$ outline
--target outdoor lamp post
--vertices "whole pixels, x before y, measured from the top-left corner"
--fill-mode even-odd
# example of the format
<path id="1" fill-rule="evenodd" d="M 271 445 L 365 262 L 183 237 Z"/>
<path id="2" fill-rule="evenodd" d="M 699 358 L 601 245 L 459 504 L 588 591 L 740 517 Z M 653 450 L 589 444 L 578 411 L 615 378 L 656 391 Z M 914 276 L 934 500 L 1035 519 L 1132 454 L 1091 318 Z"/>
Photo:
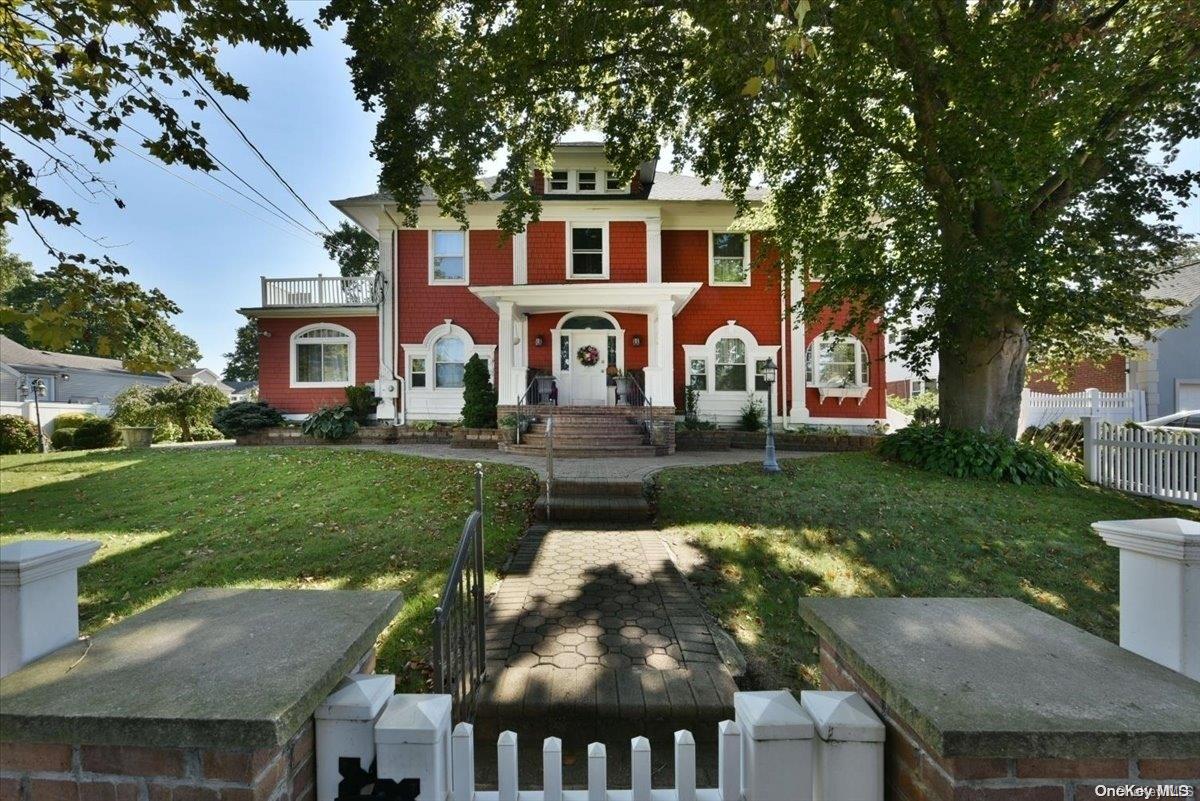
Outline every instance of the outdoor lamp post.
<path id="1" fill-rule="evenodd" d="M 773 418 L 772 405 L 773 387 L 777 377 L 777 367 L 772 358 L 768 358 L 762 369 L 762 374 L 764 381 L 767 385 L 767 422 L 766 439 L 763 469 L 765 473 L 777 473 L 782 470 L 777 462 L 773 428 Z"/>
<path id="2" fill-rule="evenodd" d="M 23 401 L 32 394 L 35 407 L 35 413 L 40 449 L 42 453 L 47 452 L 45 436 L 41 425 L 39 398 L 46 395 L 46 385 L 43 379 L 35 378 L 31 384 L 28 379 L 24 379 L 18 388 Z"/>

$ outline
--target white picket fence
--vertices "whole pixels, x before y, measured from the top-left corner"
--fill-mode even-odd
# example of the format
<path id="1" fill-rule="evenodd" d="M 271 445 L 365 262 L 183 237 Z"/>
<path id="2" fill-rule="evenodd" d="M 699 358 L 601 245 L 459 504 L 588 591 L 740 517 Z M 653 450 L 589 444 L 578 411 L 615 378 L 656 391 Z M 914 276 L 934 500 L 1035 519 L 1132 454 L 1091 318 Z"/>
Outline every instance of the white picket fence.
<path id="1" fill-rule="evenodd" d="M 1142 390 L 1131 390 L 1122 393 L 1102 392 L 1097 389 L 1087 389 L 1076 393 L 1058 394 L 1033 392 L 1027 389 L 1023 391 L 1019 426 L 1018 430 L 1023 431 L 1030 426 L 1040 427 L 1063 420 L 1089 417 L 1117 424 L 1131 421 L 1140 422 L 1146 420 L 1145 395 Z"/>
<path id="2" fill-rule="evenodd" d="M 1122 491 L 1200 507 L 1200 434 L 1181 430 L 1147 429 L 1112 425 L 1086 416 L 1082 421 L 1084 432 L 1084 463 L 1088 481 Z"/>
<path id="3" fill-rule="evenodd" d="M 20 416 L 31 422 L 36 422 L 39 411 L 43 431 L 48 436 L 52 433 L 54 428 L 53 421 L 59 416 L 65 414 L 91 414 L 101 417 L 106 417 L 110 412 L 110 406 L 103 404 L 81 404 L 49 402 L 41 402 L 35 407 L 33 400 L 12 402 L 8 401 L 0 402 L 0 414 Z"/>
<path id="4" fill-rule="evenodd" d="M 586 789 L 564 790 L 562 740 L 551 736 L 541 743 L 541 775 L 532 781 L 519 775 L 518 736 L 509 730 L 498 735 L 496 790 L 476 790 L 476 746 L 473 725 L 463 722 L 450 729 L 450 695 L 393 695 L 376 715 L 346 714 L 348 694 L 358 690 L 349 684 L 379 682 L 378 676 L 350 676 L 316 716 L 317 801 L 335 801 L 340 772 L 349 757 L 356 757 L 364 769 L 374 760 L 377 778 L 416 785 L 419 799 L 464 801 L 882 801 L 885 728 L 863 697 L 851 692 L 802 692 L 800 702 L 788 691 L 740 692 L 734 695 L 735 720 L 717 724 L 718 759 L 716 787 L 697 787 L 696 739 L 686 729 L 675 732 L 673 745 L 674 787 L 653 787 L 652 747 L 644 736 L 630 741 L 630 788 L 609 788 L 607 748 L 602 742 L 587 747 Z M 540 783 L 542 790 L 526 789 Z"/>

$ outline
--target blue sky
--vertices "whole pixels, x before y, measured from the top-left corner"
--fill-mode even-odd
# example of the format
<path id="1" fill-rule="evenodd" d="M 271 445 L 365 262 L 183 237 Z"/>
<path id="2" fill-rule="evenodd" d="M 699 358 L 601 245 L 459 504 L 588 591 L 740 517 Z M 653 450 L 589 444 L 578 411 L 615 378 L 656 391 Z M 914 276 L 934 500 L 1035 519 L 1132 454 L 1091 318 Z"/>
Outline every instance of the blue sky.
<path id="1" fill-rule="evenodd" d="M 244 321 L 234 309 L 259 303 L 259 276 L 288 276 L 338 273 L 315 236 L 298 233 L 200 173 L 172 167 L 173 175 L 121 150 L 114 161 L 104 167 L 105 176 L 115 182 L 127 208 L 119 211 L 111 201 L 78 204 L 88 234 L 105 237 L 111 255 L 131 269 L 130 278 L 146 286 L 157 286 L 184 309 L 174 323 L 199 343 L 203 356 L 200 364 L 220 372 L 224 366 L 223 354 L 232 349 L 235 329 Z M 376 117 L 362 109 L 353 95 L 340 30 L 325 31 L 311 23 L 322 4 L 313 0 L 292 2 L 293 13 L 309 23 L 314 46 L 295 55 L 277 56 L 249 46 L 227 50 L 220 63 L 250 88 L 251 102 L 223 101 L 223 105 L 281 173 L 331 228 L 343 217 L 327 203 L 332 199 L 375 191 L 378 167 L 370 152 Z M 213 113 L 200 117 L 212 152 L 295 217 L 314 229 L 318 225 L 268 172 L 227 124 Z M 22 225 L 12 230 L 12 248 L 43 270 L 51 261 L 33 234 Z M 65 249 L 96 252 L 96 245 L 74 234 L 56 233 L 54 242 Z M 1200 234 L 1200 202 L 1194 202 L 1179 218 L 1186 229 Z M 1200 170 L 1200 143 L 1189 142 L 1178 165 Z M 135 139 L 124 131 L 118 137 L 137 150 Z M 227 198 L 228 204 L 181 179 Z M 65 200 L 60 185 L 49 190 Z"/>

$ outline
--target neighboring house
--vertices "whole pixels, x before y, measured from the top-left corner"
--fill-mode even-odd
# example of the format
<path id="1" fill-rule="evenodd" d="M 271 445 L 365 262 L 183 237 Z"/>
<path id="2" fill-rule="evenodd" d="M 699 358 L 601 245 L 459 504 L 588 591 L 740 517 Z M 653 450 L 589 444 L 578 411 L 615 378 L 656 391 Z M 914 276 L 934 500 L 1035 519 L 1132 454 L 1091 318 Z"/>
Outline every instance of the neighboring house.
<path id="1" fill-rule="evenodd" d="M 937 392 L 938 387 L 939 363 L 938 354 L 933 354 L 927 367 L 922 373 L 917 373 L 889 350 L 886 363 L 886 395 L 908 399 L 926 392 Z"/>
<path id="2" fill-rule="evenodd" d="M 184 368 L 172 372 L 171 375 L 180 382 L 188 384 L 201 384 L 215 386 L 219 389 L 228 397 L 232 397 L 234 389 L 220 378 L 215 372 L 206 368 Z"/>
<path id="3" fill-rule="evenodd" d="M 223 382 L 233 391 L 230 397 L 230 402 L 247 401 L 257 401 L 259 393 L 257 380 L 245 381 L 224 380 Z"/>
<path id="4" fill-rule="evenodd" d="M 779 366 L 774 407 L 782 423 L 862 426 L 885 419 L 883 338 L 877 324 L 848 338 L 831 331 L 844 320 L 844 310 L 832 310 L 823 326 L 805 326 L 790 308 L 810 290 L 797 279 L 782 287 L 778 268 L 764 255 L 762 236 L 734 231 L 735 208 L 719 187 L 685 175 L 656 172 L 653 160 L 631 175 L 617 174 L 605 161 L 602 142 L 560 144 L 551 172 L 534 171 L 531 184 L 543 203 L 540 219 L 510 238 L 496 228 L 502 197 L 470 205 L 467 231 L 439 213 L 434 196 L 424 194 L 412 229 L 398 226 L 401 216 L 388 194 L 375 194 L 335 201 L 333 205 L 380 240 L 379 274 L 367 277 L 263 278 L 261 305 L 239 311 L 260 325 L 260 398 L 294 416 L 309 413 L 324 404 L 344 402 L 344 386 L 377 382 L 380 419 L 457 420 L 463 406 L 463 365 L 474 354 L 488 362 L 504 416 L 524 397 L 535 375 L 553 376 L 559 404 L 576 406 L 617 404 L 615 370 L 633 374 L 654 406 L 675 412 L 685 406 L 685 385 L 696 387 L 700 417 L 733 424 L 750 396 L 767 398 L 761 369 L 769 358 Z"/>
<path id="5" fill-rule="evenodd" d="M 1180 411 L 1200 409 L 1200 261 L 1192 261 L 1148 291 L 1147 298 L 1170 301 L 1171 308 L 1181 316 L 1183 325 L 1176 327 L 1161 329 L 1151 341 L 1141 343 L 1139 355 L 1133 357 L 1115 356 L 1103 363 L 1082 362 L 1073 366 L 1066 388 L 1033 372 L 1027 385 L 1032 391 L 1056 394 L 1080 392 L 1088 388 L 1117 393 L 1140 390 L 1144 394 L 1146 416 L 1150 419 Z"/>
<path id="6" fill-rule="evenodd" d="M 132 384 L 162 385 L 173 382 L 171 376 L 160 373 L 139 374 L 126 370 L 118 359 L 58 353 L 28 348 L 0 334 L 0 402 L 18 402 L 22 399 L 18 388 L 23 380 L 43 379 L 47 392 L 41 400 L 50 403 L 94 404 L 109 405 L 119 392 Z"/>

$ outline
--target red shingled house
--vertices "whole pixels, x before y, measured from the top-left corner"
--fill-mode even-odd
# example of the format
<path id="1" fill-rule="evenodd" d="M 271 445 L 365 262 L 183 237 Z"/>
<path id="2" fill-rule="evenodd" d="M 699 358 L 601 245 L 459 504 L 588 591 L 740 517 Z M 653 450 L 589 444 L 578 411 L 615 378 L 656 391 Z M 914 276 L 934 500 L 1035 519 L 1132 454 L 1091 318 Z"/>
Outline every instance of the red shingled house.
<path id="1" fill-rule="evenodd" d="M 432 195 L 422 198 L 415 228 L 404 228 L 388 195 L 376 194 L 334 201 L 336 207 L 379 240 L 379 273 L 369 278 L 334 277 L 262 279 L 262 305 L 239 310 L 261 327 L 260 398 L 288 413 L 301 415 L 342 399 L 345 385 L 377 382 L 380 419 L 452 421 L 461 415 L 463 366 L 473 353 L 488 361 L 502 407 L 545 400 L 551 385 L 559 406 L 607 406 L 648 403 L 672 414 L 684 408 L 686 383 L 696 387 L 699 417 L 732 425 L 752 394 L 765 401 L 764 363 L 771 358 L 779 367 L 774 405 L 781 425 L 822 424 L 858 428 L 886 418 L 882 334 L 875 326 L 853 338 L 805 325 L 789 309 L 805 290 L 798 280 L 782 287 L 777 269 L 759 259 L 762 237 L 733 231 L 735 208 L 718 187 L 688 176 L 657 172 L 649 161 L 633 176 L 615 173 L 605 161 L 603 143 L 560 144 L 552 171 L 531 176 L 543 202 L 541 219 L 511 238 L 497 230 L 498 197 L 469 207 L 467 229 L 440 215 Z"/>

